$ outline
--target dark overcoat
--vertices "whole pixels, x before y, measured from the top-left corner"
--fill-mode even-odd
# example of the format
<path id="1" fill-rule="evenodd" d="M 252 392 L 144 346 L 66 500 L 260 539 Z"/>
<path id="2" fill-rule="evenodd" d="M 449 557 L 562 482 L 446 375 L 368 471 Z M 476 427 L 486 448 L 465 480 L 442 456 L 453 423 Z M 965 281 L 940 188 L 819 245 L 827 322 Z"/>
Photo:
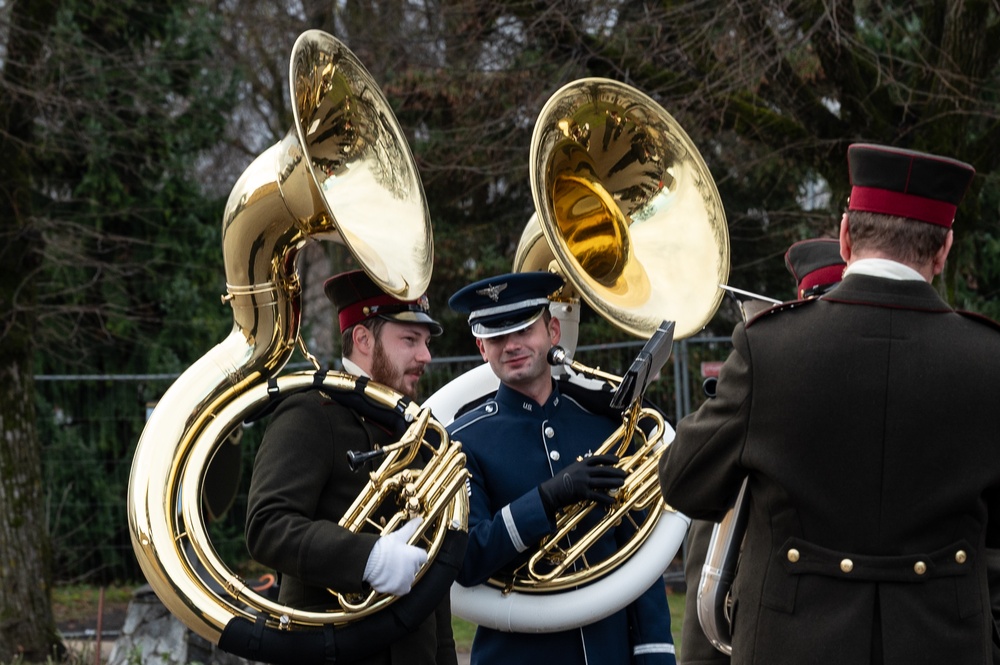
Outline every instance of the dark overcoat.
<path id="1" fill-rule="evenodd" d="M 666 502 L 694 518 L 721 519 L 745 477 L 749 477 L 750 519 L 734 587 L 733 664 L 839 664 L 990 663 L 995 630 L 987 587 L 987 549 L 1000 543 L 1000 332 L 992 322 L 954 312 L 928 283 L 849 274 L 839 286 L 817 300 L 782 305 L 735 327 L 732 353 L 721 370 L 716 396 L 678 425 L 675 440 L 661 461 L 660 478 Z"/>
<path id="2" fill-rule="evenodd" d="M 537 486 L 583 456 L 595 451 L 620 423 L 590 411 L 556 388 L 543 405 L 502 384 L 495 396 L 457 419 L 448 428 L 453 438 L 461 442 L 471 476 L 470 485 L 469 545 L 457 582 L 468 586 L 482 583 L 492 576 L 508 574 L 535 552 L 540 540 L 556 529 L 543 507 Z M 472 651 L 472 665 L 508 664 L 537 665 L 599 663 L 603 665 L 673 665 L 675 659 L 664 585 L 658 582 L 623 610 L 585 626 L 554 633 L 507 633 L 480 626 L 477 630 Z M 601 561 L 619 548 L 618 539 L 630 528 L 629 524 L 607 534 L 588 552 Z M 588 519 L 598 521 L 599 511 L 593 512 Z M 588 522 L 577 528 L 585 532 Z"/>
<path id="3" fill-rule="evenodd" d="M 317 389 L 286 398 L 276 409 L 257 454 L 248 499 L 247 544 L 253 559 L 282 573 L 279 600 L 300 609 L 321 610 L 336 602 L 327 589 L 358 593 L 368 586 L 361 581 L 370 552 L 378 537 L 377 533 L 355 534 L 336 524 L 368 481 L 367 470 L 352 471 L 348 465 L 347 451 L 366 451 L 399 439 L 392 433 Z M 375 663 L 443 665 L 457 663 L 451 624 L 450 604 L 446 594 L 443 604 L 414 631 L 385 646 L 384 650 L 362 663 Z"/>

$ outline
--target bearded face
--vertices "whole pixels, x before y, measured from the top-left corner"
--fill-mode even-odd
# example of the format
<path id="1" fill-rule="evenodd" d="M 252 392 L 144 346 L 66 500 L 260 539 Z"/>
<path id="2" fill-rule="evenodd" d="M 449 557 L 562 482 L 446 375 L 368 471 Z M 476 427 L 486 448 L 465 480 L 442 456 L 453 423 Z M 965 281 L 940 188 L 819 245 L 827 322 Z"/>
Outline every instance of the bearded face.
<path id="1" fill-rule="evenodd" d="M 430 335 L 427 326 L 419 324 L 388 322 L 380 329 L 373 348 L 371 375 L 373 380 L 383 384 L 413 399 L 416 395 L 417 384 L 431 358 L 428 346 Z"/>

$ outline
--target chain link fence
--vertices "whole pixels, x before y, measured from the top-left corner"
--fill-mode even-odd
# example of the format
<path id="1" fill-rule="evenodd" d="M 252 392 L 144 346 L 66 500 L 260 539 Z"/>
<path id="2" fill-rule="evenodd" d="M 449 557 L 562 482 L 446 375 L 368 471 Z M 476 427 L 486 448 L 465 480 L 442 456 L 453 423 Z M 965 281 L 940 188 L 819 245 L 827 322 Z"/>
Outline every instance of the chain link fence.
<path id="1" fill-rule="evenodd" d="M 128 526 L 126 495 L 134 450 L 149 413 L 177 376 L 165 375 L 48 375 L 36 377 L 37 421 L 42 450 L 47 522 L 51 538 L 55 579 L 59 583 L 129 583 L 143 580 L 133 553 Z M 692 410 L 704 399 L 701 387 L 704 374 L 729 353 L 729 338 L 703 337 L 677 341 L 670 359 L 645 396 L 664 411 L 671 425 Z M 264 422 L 245 425 L 239 433 L 238 489 L 230 505 L 209 524 L 213 544 L 222 558 L 240 573 L 252 567 L 243 539 L 246 496 L 254 456 L 263 433 Z M 618 376 L 625 372 L 643 345 L 642 341 L 578 347 L 575 360 Z M 434 359 L 420 383 L 425 398 L 456 377 L 483 363 L 479 355 Z M 287 371 L 307 368 L 289 365 Z"/>

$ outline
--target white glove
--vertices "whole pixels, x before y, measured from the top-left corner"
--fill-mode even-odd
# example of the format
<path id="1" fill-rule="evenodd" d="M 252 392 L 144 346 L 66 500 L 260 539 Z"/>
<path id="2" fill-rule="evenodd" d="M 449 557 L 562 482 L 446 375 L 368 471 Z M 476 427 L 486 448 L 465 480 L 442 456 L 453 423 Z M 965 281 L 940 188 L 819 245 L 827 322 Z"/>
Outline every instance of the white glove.
<path id="1" fill-rule="evenodd" d="M 415 577 L 420 568 L 427 560 L 427 552 L 421 548 L 407 544 L 408 539 L 416 532 L 422 521 L 419 516 L 410 520 L 401 528 L 380 538 L 373 547 L 366 565 L 363 578 L 376 592 L 402 596 L 410 591 Z"/>

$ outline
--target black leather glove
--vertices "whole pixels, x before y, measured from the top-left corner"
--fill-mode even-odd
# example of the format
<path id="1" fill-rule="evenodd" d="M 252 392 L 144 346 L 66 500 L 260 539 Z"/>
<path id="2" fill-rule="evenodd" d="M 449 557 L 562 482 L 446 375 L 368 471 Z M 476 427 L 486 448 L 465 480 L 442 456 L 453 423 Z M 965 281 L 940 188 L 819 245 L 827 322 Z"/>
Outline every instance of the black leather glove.
<path id="1" fill-rule="evenodd" d="M 609 505 L 615 500 L 608 494 L 608 490 L 622 487 L 627 474 L 624 470 L 614 467 L 618 460 L 616 455 L 595 455 L 576 462 L 559 472 L 552 478 L 541 483 L 538 487 L 543 505 L 548 515 L 552 517 L 558 509 L 581 501 L 590 500 Z"/>

